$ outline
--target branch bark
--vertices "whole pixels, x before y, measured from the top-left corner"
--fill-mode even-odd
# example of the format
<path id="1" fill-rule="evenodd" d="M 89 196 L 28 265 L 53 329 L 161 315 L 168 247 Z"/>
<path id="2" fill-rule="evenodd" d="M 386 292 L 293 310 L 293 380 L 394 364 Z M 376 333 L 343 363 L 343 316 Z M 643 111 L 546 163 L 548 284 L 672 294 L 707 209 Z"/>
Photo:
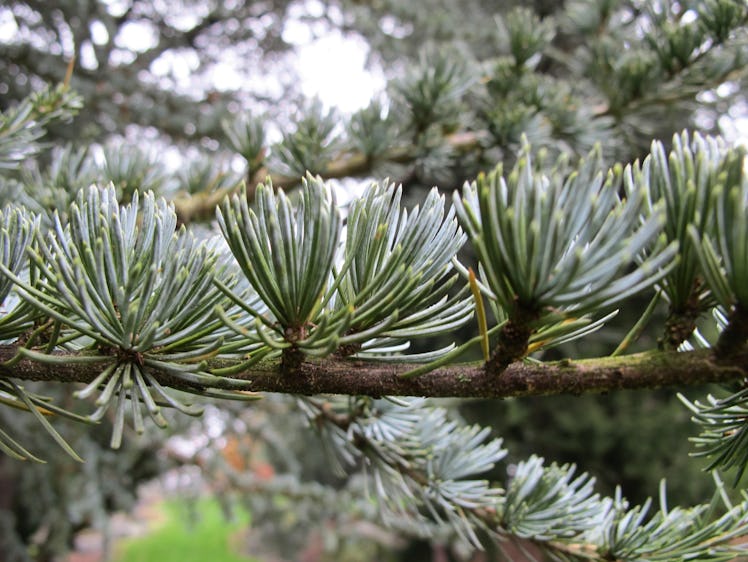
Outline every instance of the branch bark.
<path id="1" fill-rule="evenodd" d="M 414 378 L 402 378 L 403 374 L 412 368 L 412 364 L 396 364 L 335 358 L 303 362 L 292 372 L 281 372 L 279 361 L 262 364 L 233 376 L 247 382 L 246 390 L 306 395 L 325 394 L 365 395 L 378 397 L 386 395 L 479 398 L 501 398 L 566 394 L 603 393 L 620 390 L 733 382 L 748 377 L 748 348 L 744 348 L 726 358 L 717 357 L 710 349 L 686 352 L 654 351 L 624 356 L 545 363 L 515 362 L 498 374 L 487 371 L 482 364 L 462 364 L 440 368 Z M 26 380 L 55 381 L 65 383 L 89 383 L 100 373 L 106 360 L 96 363 L 73 362 L 82 354 L 57 354 L 58 358 L 69 356 L 70 362 L 55 365 L 23 359 L 11 364 L 5 363 L 16 355 L 17 346 L 4 344 L 0 349 L 0 376 Z M 176 388 L 187 389 L 185 383 L 175 379 L 166 372 L 150 371 L 161 383 Z M 237 364 L 227 360 L 210 360 L 207 369 L 225 368 Z"/>

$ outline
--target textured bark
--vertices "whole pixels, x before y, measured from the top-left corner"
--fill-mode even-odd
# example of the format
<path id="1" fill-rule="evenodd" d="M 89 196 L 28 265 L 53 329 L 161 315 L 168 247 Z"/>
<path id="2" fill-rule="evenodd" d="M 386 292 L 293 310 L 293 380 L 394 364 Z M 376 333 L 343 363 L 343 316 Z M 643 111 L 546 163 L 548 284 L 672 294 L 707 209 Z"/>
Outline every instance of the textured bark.
<path id="1" fill-rule="evenodd" d="M 685 352 L 650 352 L 618 357 L 541 363 L 515 362 L 499 373 L 490 372 L 481 364 L 464 364 L 444 367 L 413 378 L 402 377 L 413 365 L 378 363 L 336 358 L 303 362 L 293 371 L 281 372 L 279 362 L 261 364 L 234 376 L 247 382 L 245 390 L 309 395 L 320 394 L 367 395 L 377 397 L 387 395 L 445 397 L 501 398 L 561 394 L 601 393 L 619 390 L 707 384 L 734 381 L 748 376 L 748 349 L 744 348 L 722 361 L 709 350 Z M 80 355 L 68 354 L 71 362 L 51 365 L 24 359 L 9 365 L 0 365 L 0 376 L 26 380 L 56 381 L 63 383 L 89 383 L 101 370 L 104 363 L 74 363 Z M 150 371 L 164 384 L 177 388 L 185 388 L 185 384 L 166 373 Z M 15 355 L 15 346 L 0 346 L 0 361 L 7 361 Z M 225 360 L 211 360 L 207 368 L 229 367 L 232 363 Z"/>
<path id="2" fill-rule="evenodd" d="M 745 345 L 748 340 L 748 311 L 742 306 L 739 303 L 730 314 L 728 325 L 720 335 L 714 350 L 721 356 L 730 356 L 736 351 L 740 351 Z"/>

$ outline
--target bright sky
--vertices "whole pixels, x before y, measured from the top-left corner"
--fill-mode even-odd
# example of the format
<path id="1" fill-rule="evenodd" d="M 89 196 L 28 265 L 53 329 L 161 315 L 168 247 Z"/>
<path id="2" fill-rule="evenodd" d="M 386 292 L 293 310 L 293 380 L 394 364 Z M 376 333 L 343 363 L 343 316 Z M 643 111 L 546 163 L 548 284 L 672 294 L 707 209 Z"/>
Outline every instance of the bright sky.
<path id="1" fill-rule="evenodd" d="M 385 80 L 381 72 L 368 72 L 364 67 L 368 48 L 362 39 L 344 38 L 340 32 L 335 31 L 327 36 L 316 40 L 301 48 L 297 56 L 297 67 L 302 85 L 302 90 L 305 95 L 311 97 L 317 96 L 325 103 L 338 108 L 345 113 L 351 113 L 366 106 L 374 95 L 384 89 Z"/>

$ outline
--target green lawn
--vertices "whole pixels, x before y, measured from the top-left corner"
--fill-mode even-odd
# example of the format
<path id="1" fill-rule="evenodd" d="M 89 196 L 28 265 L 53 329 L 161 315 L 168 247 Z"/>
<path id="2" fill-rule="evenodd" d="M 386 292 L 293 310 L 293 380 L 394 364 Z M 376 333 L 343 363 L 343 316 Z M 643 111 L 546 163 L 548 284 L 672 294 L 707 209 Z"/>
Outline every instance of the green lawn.
<path id="1" fill-rule="evenodd" d="M 217 502 L 211 499 L 199 500 L 196 510 L 198 520 L 190 520 L 186 503 L 174 500 L 165 501 L 158 506 L 163 515 L 163 521 L 154 524 L 154 530 L 146 536 L 123 540 L 117 547 L 113 562 L 251 562 L 255 559 L 239 556 L 238 552 L 239 545 L 231 538 L 250 522 L 247 512 L 235 511 L 233 522 L 226 520 L 223 515 Z"/>

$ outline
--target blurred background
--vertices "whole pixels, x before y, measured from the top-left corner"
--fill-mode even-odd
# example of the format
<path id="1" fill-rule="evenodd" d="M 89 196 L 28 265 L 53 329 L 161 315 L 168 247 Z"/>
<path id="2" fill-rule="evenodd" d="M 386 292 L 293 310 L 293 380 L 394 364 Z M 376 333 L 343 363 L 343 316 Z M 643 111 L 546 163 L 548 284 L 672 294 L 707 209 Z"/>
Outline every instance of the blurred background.
<path id="1" fill-rule="evenodd" d="M 652 138 L 666 141 L 683 128 L 721 134 L 734 143 L 748 138 L 746 7 L 741 1 L 535 0 L 531 2 L 461 0 L 363 1 L 64 0 L 0 2 L 0 110 L 7 111 L 32 91 L 64 80 L 69 61 L 75 61 L 70 86 L 83 97 L 84 107 L 71 124 L 50 126 L 44 149 L 0 185 L 0 202 L 21 199 L 43 214 L 65 208 L 78 189 L 92 183 L 113 181 L 124 202 L 137 190 L 151 190 L 177 201 L 183 223 L 208 236 L 213 230 L 211 208 L 191 208 L 205 194 L 220 194 L 271 175 L 289 188 L 306 169 L 331 177 L 343 205 L 375 178 L 403 183 L 408 203 L 416 204 L 434 184 L 447 194 L 501 162 L 511 166 L 524 136 L 544 155 L 538 166 L 551 165 L 560 153 L 574 159 L 601 143 L 607 163 L 630 162 L 647 154 Z M 170 418 L 170 430 L 128 435 L 119 452 L 108 449 L 109 427 L 58 427 L 86 463 L 82 466 L 60 453 L 31 420 L 0 409 L 0 423 L 43 455 L 47 464 L 21 463 L 0 455 L 0 560 L 12 562 L 181 560 L 241 561 L 500 561 L 500 553 L 478 553 L 383 527 L 372 514 L 361 474 L 335 474 L 313 431 L 306 427 L 292 397 L 269 396 L 253 405 L 209 404 L 202 419 Z M 488 477 L 502 482 L 511 464 L 535 452 L 552 461 L 574 463 L 597 478 L 599 492 L 612 493 L 618 484 L 634 503 L 657 494 L 660 477 L 666 477 L 672 504 L 706 501 L 713 486 L 701 463 L 688 459 L 689 413 L 669 391 L 495 401 L 443 401 L 469 421 L 490 425 L 504 439 L 510 458 Z M 646 297 L 623 307 L 614 323 L 583 343 L 554 350 L 547 358 L 593 356 L 611 352 L 647 304 Z M 652 329 L 632 349 L 653 348 L 660 333 Z M 43 391 L 69 403 L 71 399 L 49 384 Z M 466 339 L 474 329 L 471 324 L 454 338 Z M 705 389 L 686 389 L 689 396 L 703 396 Z"/>

